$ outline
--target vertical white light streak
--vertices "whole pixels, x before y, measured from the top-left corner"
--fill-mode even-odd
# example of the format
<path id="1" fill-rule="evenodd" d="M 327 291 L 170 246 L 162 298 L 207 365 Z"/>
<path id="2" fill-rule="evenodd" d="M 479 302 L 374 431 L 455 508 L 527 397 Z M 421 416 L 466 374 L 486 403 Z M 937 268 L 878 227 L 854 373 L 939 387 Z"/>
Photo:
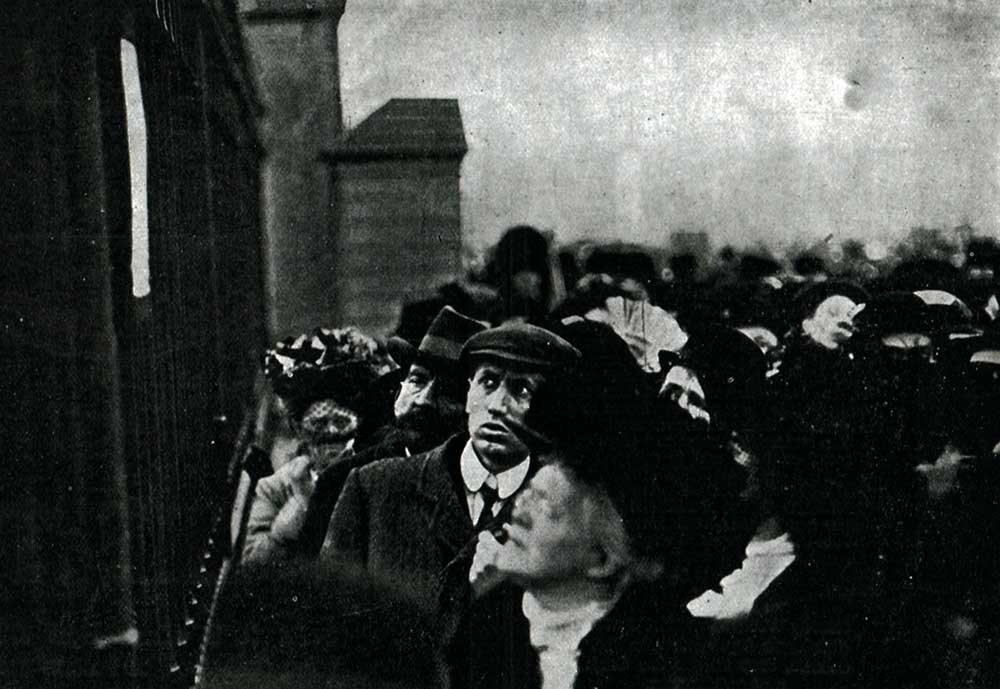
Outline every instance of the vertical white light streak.
<path id="1" fill-rule="evenodd" d="M 132 215 L 131 220 L 131 268 L 133 297 L 140 298 L 148 296 L 150 289 L 147 190 L 147 135 L 136 49 L 132 43 L 124 39 L 120 41 L 122 74 L 125 97 L 130 170 Z"/>

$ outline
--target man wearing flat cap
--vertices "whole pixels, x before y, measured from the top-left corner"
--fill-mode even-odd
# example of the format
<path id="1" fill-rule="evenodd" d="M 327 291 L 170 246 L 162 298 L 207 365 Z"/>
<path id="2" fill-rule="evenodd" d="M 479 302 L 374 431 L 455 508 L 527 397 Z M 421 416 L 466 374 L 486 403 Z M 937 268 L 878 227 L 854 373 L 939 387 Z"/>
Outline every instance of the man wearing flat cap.
<path id="1" fill-rule="evenodd" d="M 536 326 L 517 323 L 486 330 L 471 337 L 461 350 L 460 359 L 470 377 L 466 403 L 467 433 L 456 435 L 430 451 L 410 457 L 380 460 L 350 473 L 332 514 L 321 554 L 322 561 L 360 565 L 375 579 L 394 583 L 434 610 L 455 596 L 446 589 L 458 579 L 446 576 L 450 562 L 471 553 L 477 532 L 495 527 L 505 519 L 516 495 L 536 468 L 531 452 L 513 429 L 524 421 L 534 394 L 546 377 L 575 363 L 580 353 L 561 337 Z"/>

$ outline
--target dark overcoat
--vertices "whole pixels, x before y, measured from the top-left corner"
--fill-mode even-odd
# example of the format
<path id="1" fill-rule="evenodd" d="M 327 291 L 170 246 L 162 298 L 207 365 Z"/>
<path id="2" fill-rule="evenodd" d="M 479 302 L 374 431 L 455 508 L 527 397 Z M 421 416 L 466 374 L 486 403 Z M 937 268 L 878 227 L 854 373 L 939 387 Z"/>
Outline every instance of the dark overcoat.
<path id="1" fill-rule="evenodd" d="M 446 566 L 475 535 L 474 526 L 469 515 L 459 473 L 459 462 L 467 437 L 463 434 L 453 437 L 434 449 L 412 457 L 383 459 L 351 471 L 345 483 L 331 517 L 320 557 L 325 561 L 345 561 L 362 566 L 373 578 L 398 584 L 432 609 L 437 608 L 441 582 Z"/>
<path id="2" fill-rule="evenodd" d="M 377 444 L 371 445 L 357 452 L 347 452 L 333 464 L 325 469 L 318 477 L 298 542 L 294 546 L 297 553 L 309 557 L 316 557 L 321 550 L 333 511 L 347 478 L 353 470 L 360 468 L 378 460 L 394 457 L 406 456 L 408 436 L 393 428 L 387 428 Z"/>
<path id="3" fill-rule="evenodd" d="M 437 619 L 438 641 L 445 655 L 452 687 L 473 686 L 469 679 L 469 654 L 492 646 L 510 633 L 511 622 L 519 612 L 511 596 L 496 596 L 491 604 L 480 605 L 472 618 L 465 603 L 472 595 L 467 577 L 477 542 L 477 532 L 470 517 L 460 470 L 460 457 L 469 436 L 461 433 L 433 450 L 407 458 L 384 459 L 351 471 L 335 506 L 320 557 L 326 564 L 341 562 L 360 566 L 379 582 L 396 586 L 403 595 L 416 601 Z M 509 498 L 495 518 L 483 527 L 492 531 L 509 518 L 514 500 Z M 528 478 L 537 469 L 534 460 Z"/>

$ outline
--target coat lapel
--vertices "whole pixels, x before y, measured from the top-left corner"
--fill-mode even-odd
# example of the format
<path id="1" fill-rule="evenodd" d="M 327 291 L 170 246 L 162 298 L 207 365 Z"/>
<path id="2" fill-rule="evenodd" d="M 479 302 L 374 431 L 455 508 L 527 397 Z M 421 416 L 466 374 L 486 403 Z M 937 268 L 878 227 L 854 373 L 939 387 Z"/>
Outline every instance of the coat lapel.
<path id="1" fill-rule="evenodd" d="M 473 534 L 473 525 L 466 506 L 460 498 L 459 486 L 455 484 L 455 473 L 450 464 L 457 462 L 466 441 L 464 434 L 454 437 L 429 454 L 418 480 L 417 493 L 422 502 L 422 515 L 427 529 L 449 554 L 448 561 L 464 545 Z"/>

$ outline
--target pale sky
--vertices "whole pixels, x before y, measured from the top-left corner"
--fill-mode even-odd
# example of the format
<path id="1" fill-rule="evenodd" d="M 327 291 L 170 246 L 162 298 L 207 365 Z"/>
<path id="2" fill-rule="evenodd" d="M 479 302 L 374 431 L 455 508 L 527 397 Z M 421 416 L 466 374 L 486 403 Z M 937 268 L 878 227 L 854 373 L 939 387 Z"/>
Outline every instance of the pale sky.
<path id="1" fill-rule="evenodd" d="M 715 245 L 765 242 L 774 247 L 826 237 L 899 239 L 914 225 L 950 228 L 963 223 L 1000 237 L 1000 2 L 742 1 L 349 0 L 339 30 L 344 121 L 355 125 L 391 97 L 457 97 L 470 147 L 462 168 L 463 233 L 473 249 L 492 245 L 507 226 L 524 221 L 555 232 L 559 240 L 618 239 L 663 245 L 673 230 L 708 230 Z"/>

